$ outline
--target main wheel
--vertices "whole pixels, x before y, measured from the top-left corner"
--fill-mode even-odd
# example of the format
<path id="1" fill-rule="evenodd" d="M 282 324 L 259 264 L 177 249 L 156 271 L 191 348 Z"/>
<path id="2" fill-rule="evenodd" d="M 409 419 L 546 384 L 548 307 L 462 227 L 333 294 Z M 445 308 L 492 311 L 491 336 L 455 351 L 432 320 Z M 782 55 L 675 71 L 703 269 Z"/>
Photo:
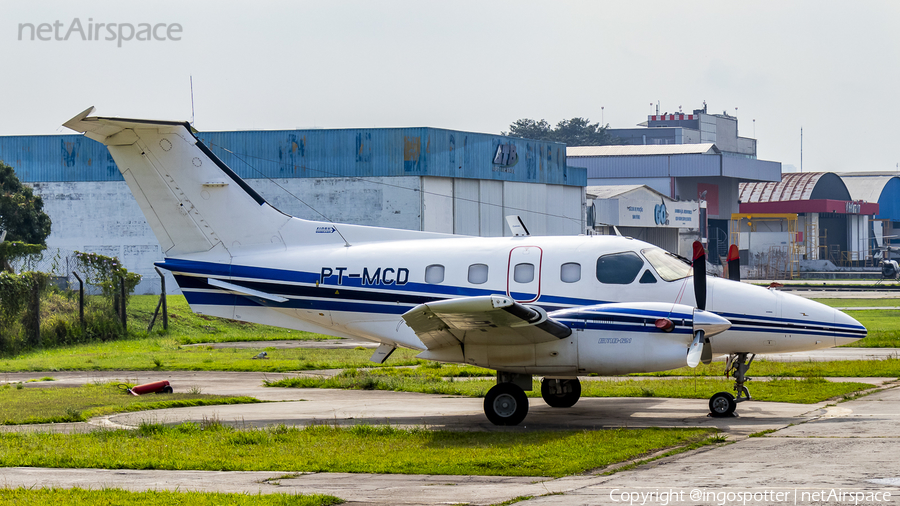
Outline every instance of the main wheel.
<path id="1" fill-rule="evenodd" d="M 528 411 L 528 400 L 523 390 L 519 387 L 511 383 L 500 383 L 490 389 L 485 397 L 484 404 L 484 410 L 489 421 L 495 425 L 508 426 L 515 426 L 522 422 L 526 416 Z"/>
<path id="2" fill-rule="evenodd" d="M 732 394 L 725 392 L 720 392 L 715 394 L 710 398 L 709 405 L 711 417 L 725 417 L 732 416 L 736 408 L 736 404 L 734 396 Z"/>
<path id="3" fill-rule="evenodd" d="M 564 379 L 560 380 L 550 379 L 546 379 L 541 382 L 541 394 L 543 399 L 550 407 L 561 408 L 567 408 L 573 406 L 580 399 L 581 391 L 580 381 L 577 379 Z"/>

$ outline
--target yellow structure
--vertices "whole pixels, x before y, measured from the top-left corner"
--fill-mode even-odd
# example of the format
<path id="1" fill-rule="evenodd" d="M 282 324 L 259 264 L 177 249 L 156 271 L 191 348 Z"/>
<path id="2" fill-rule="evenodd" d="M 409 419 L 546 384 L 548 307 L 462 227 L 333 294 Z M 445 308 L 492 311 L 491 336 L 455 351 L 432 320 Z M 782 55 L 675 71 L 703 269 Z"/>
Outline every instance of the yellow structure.
<path id="1" fill-rule="evenodd" d="M 756 272 L 751 272 L 749 277 L 757 277 L 767 279 L 792 279 L 799 271 L 799 261 L 804 245 L 813 244 L 817 247 L 817 242 L 808 241 L 806 236 L 798 245 L 797 228 L 798 215 L 794 213 L 735 213 L 731 215 L 730 236 L 730 243 L 738 246 L 738 250 L 748 248 L 741 248 L 740 237 L 745 222 L 747 226 L 747 230 L 751 233 L 755 232 L 758 224 L 764 222 L 781 222 L 787 224 L 787 231 L 790 239 L 787 246 L 771 246 L 768 251 L 760 254 L 762 262 L 756 265 Z"/>

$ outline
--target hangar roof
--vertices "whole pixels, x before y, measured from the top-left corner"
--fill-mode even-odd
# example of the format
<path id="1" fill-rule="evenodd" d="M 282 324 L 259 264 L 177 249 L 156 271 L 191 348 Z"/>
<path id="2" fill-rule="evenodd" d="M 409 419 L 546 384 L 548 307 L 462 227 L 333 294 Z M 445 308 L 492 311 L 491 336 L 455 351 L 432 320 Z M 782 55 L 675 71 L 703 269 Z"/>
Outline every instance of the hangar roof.
<path id="1" fill-rule="evenodd" d="M 853 200 L 864 200 L 870 202 L 878 202 L 884 189 L 892 179 L 900 179 L 896 173 L 885 173 L 878 175 L 871 173 L 860 174 L 858 173 L 839 173 L 850 193 Z"/>
<path id="2" fill-rule="evenodd" d="M 705 143 L 701 144 L 682 144 L 660 145 L 635 145 L 613 146 L 586 146 L 566 147 L 566 153 L 568 157 L 605 156 L 630 156 L 653 155 L 688 154 L 720 154 L 719 149 L 712 143 Z"/>
<path id="3" fill-rule="evenodd" d="M 885 219 L 893 221 L 900 221 L 900 173 L 892 172 L 855 172 L 840 174 L 854 200 L 862 200 L 879 203 L 879 213 L 875 219 Z"/>
<path id="4" fill-rule="evenodd" d="M 805 173 L 783 173 L 781 182 L 759 182 L 739 183 L 739 202 L 746 203 L 775 202 L 824 199 L 841 200 L 851 200 L 850 194 L 846 186 L 839 176 L 833 173 L 823 172 L 809 172 Z"/>

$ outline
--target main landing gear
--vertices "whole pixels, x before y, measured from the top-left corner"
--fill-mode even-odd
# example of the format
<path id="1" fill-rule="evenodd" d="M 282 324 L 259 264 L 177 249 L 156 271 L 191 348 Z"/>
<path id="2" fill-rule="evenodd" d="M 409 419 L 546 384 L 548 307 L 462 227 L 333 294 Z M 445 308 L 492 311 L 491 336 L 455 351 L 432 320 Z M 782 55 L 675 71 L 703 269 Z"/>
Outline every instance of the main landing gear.
<path id="1" fill-rule="evenodd" d="M 721 392 L 714 394 L 709 400 L 710 416 L 715 417 L 725 417 L 736 416 L 734 412 L 738 403 L 751 399 L 749 389 L 745 386 L 745 382 L 751 380 L 745 376 L 756 354 L 751 355 L 748 361 L 748 353 L 738 353 L 728 357 L 726 364 L 726 377 L 730 375 L 735 378 L 735 384 L 734 389 L 737 394 L 736 397 L 730 393 L 726 392 Z"/>
<path id="2" fill-rule="evenodd" d="M 580 397 L 581 393 L 581 387 L 580 382 L 577 378 L 571 379 L 550 379 L 544 378 L 541 383 L 541 394 L 543 399 L 550 407 L 559 408 L 567 408 L 576 404 Z"/>
<path id="3" fill-rule="evenodd" d="M 532 389 L 532 376 L 527 374 L 508 373 L 498 372 L 497 377 L 498 384 L 491 388 L 486 395 L 484 401 L 484 411 L 489 421 L 495 425 L 508 426 L 519 425 L 525 418 L 528 411 L 528 400 L 524 391 Z M 550 407 L 564 408 L 571 407 L 579 400 L 581 393 L 580 381 L 576 378 L 571 379 L 544 379 L 541 384 L 541 396 Z"/>

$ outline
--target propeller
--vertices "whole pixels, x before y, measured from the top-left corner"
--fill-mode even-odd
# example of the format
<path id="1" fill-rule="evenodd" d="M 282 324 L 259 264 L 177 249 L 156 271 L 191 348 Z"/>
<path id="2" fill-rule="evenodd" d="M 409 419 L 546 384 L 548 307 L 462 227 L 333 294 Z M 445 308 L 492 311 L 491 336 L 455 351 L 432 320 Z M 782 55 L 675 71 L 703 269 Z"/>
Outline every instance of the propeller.
<path id="1" fill-rule="evenodd" d="M 730 328 L 731 324 L 728 320 L 711 312 L 705 311 L 707 294 L 706 271 L 706 253 L 702 244 L 696 240 L 693 244 L 693 277 L 696 306 L 693 317 L 693 327 L 694 337 L 688 349 L 687 356 L 687 365 L 692 368 L 697 366 L 701 361 L 705 364 L 709 364 L 712 359 L 712 352 L 708 337 L 722 332 Z M 737 252 L 737 248 L 733 246 L 735 254 Z M 729 264 L 729 274 L 731 269 Z"/>
<path id="2" fill-rule="evenodd" d="M 728 278 L 734 281 L 740 281 L 740 262 L 739 253 L 737 245 L 733 244 L 729 247 L 727 258 Z"/>
<path id="3" fill-rule="evenodd" d="M 696 332 L 695 336 L 688 350 L 687 359 L 687 366 L 694 369 L 700 363 L 703 353 L 705 337 L 704 336 L 704 331 L 701 330 Z"/>
<path id="4" fill-rule="evenodd" d="M 694 241 L 693 246 L 693 273 L 694 291 L 697 308 L 704 310 L 706 306 L 706 253 L 702 244 L 698 241 Z"/>

